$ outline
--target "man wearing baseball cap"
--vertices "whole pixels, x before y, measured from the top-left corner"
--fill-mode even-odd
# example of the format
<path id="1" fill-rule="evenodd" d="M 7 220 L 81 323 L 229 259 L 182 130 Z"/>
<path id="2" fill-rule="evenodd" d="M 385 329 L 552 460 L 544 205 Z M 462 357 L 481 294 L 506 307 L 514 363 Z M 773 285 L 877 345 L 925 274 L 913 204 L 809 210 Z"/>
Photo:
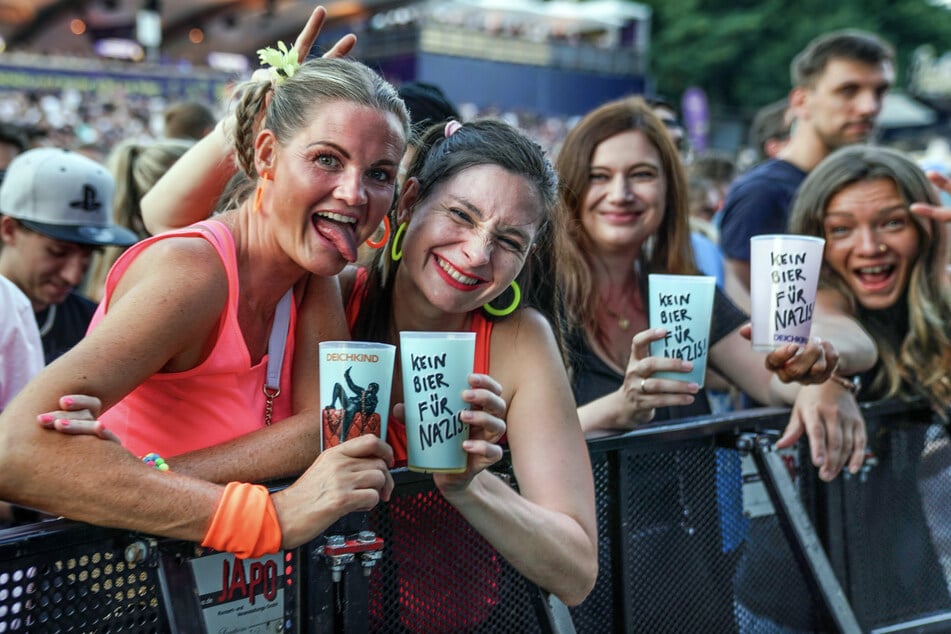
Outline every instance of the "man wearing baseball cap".
<path id="1" fill-rule="evenodd" d="M 84 336 L 96 305 L 76 292 L 90 265 L 92 254 L 98 248 L 106 245 L 129 246 L 138 240 L 134 232 L 111 223 L 114 180 L 105 167 L 78 153 L 58 148 L 36 148 L 20 154 L 10 163 L 0 188 L 0 273 L 18 286 L 31 301 L 40 331 L 47 365 L 68 350 Z"/>

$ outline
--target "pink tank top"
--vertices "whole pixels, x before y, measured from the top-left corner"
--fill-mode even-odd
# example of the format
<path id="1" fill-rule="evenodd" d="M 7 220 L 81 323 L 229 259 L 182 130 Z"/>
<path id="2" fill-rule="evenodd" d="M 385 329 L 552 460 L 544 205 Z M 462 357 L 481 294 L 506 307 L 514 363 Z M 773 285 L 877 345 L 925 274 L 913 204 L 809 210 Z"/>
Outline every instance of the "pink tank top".
<path id="1" fill-rule="evenodd" d="M 226 442 L 263 427 L 266 397 L 263 392 L 268 359 L 266 354 L 259 363 L 253 366 L 237 318 L 239 287 L 235 249 L 231 232 L 219 221 L 208 220 L 186 228 L 145 239 L 126 250 L 113 266 L 107 278 L 104 297 L 90 325 L 90 331 L 102 320 L 116 285 L 133 260 L 149 245 L 170 237 L 203 237 L 214 246 L 224 264 L 228 280 L 228 298 L 214 346 L 207 358 L 196 367 L 183 372 L 154 374 L 100 417 L 107 427 L 119 436 L 124 446 L 137 456 L 153 451 L 168 457 Z M 280 395 L 274 400 L 273 423 L 292 415 L 291 372 L 293 360 L 296 307 L 293 302 L 281 374 Z"/>

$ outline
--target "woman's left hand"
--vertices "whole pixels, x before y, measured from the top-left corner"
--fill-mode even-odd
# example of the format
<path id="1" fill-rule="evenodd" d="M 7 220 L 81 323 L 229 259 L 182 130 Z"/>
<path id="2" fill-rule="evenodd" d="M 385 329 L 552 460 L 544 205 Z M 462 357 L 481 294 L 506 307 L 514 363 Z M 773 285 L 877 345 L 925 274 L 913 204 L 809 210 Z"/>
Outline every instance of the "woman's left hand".
<path id="1" fill-rule="evenodd" d="M 98 398 L 86 395 L 67 395 L 59 398 L 59 405 L 62 409 L 49 412 L 38 415 L 37 422 L 42 428 L 58 431 L 62 433 L 76 435 L 91 435 L 121 444 L 120 439 L 97 419 L 101 411 L 101 403 Z"/>
<path id="2" fill-rule="evenodd" d="M 823 383 L 831 376 L 838 364 L 839 354 L 832 343 L 818 338 L 813 338 L 804 346 L 797 344 L 788 344 L 777 348 L 766 355 L 765 364 L 767 369 L 775 374 L 784 383 L 797 382 L 805 385 Z M 747 339 L 751 339 L 751 324 L 747 324 L 740 328 L 740 334 Z"/>
<path id="3" fill-rule="evenodd" d="M 502 386 L 490 376 L 485 374 L 470 374 L 469 379 L 470 389 L 463 392 L 463 399 L 470 404 L 470 409 L 461 413 L 463 421 L 469 425 L 469 437 L 462 445 L 468 456 L 466 472 L 454 474 L 434 473 L 434 482 L 442 493 L 465 489 L 476 475 L 502 459 L 503 451 L 499 441 L 506 432 L 505 417 L 508 404 L 501 398 Z"/>
<path id="4" fill-rule="evenodd" d="M 777 448 L 791 447 L 806 432 L 813 464 L 819 469 L 819 477 L 824 481 L 831 481 L 846 467 L 851 474 L 858 473 L 865 459 L 867 439 L 865 422 L 853 393 L 833 381 L 806 387 L 799 391 L 791 413 L 790 420 L 781 438 L 776 443 Z"/>

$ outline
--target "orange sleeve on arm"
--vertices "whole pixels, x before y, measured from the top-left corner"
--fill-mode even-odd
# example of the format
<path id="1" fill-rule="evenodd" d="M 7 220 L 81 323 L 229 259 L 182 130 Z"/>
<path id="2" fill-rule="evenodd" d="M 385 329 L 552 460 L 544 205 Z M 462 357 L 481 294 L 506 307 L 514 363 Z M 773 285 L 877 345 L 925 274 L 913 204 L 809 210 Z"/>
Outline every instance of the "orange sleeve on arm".
<path id="1" fill-rule="evenodd" d="M 266 487 L 247 483 L 231 482 L 226 487 L 201 545 L 220 551 L 233 553 L 240 558 L 253 558 L 279 551 L 282 543 L 281 528 L 269 493 Z"/>

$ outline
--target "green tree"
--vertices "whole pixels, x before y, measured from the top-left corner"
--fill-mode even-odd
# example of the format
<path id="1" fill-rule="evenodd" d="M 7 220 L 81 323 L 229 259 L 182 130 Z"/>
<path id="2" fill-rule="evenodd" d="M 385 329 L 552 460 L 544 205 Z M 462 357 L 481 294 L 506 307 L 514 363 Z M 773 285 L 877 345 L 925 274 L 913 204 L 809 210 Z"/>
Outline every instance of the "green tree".
<path id="1" fill-rule="evenodd" d="M 916 48 L 929 43 L 940 54 L 951 48 L 951 10 L 924 0 L 798 0 L 794 3 L 783 0 L 645 0 L 653 12 L 650 58 L 650 73 L 659 93 L 675 101 L 689 85 L 701 86 L 708 95 L 712 112 L 746 118 L 760 106 L 784 96 L 790 89 L 789 62 L 812 38 L 824 32 L 847 27 L 864 29 L 879 34 L 895 46 L 898 57 L 898 83 L 899 87 Z"/>

